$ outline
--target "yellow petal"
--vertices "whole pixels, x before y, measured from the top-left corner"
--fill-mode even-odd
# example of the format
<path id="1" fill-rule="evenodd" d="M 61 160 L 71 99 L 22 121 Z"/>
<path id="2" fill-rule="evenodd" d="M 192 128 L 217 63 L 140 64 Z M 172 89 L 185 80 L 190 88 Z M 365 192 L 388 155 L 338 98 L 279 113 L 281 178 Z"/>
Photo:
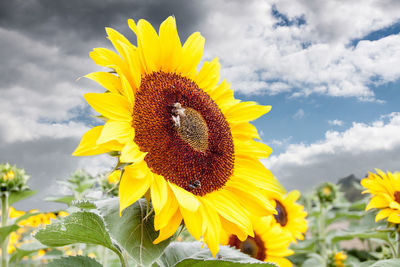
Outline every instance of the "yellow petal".
<path id="1" fill-rule="evenodd" d="M 178 209 L 178 203 L 176 199 L 173 195 L 173 193 L 169 187 L 167 187 L 168 196 L 166 204 L 164 208 L 160 210 L 159 214 L 155 213 L 154 223 L 154 227 L 157 231 L 158 230 L 165 227 L 169 222 L 172 218 L 172 217 Z"/>
<path id="2" fill-rule="evenodd" d="M 137 144 L 132 141 L 125 144 L 121 151 L 120 162 L 126 163 L 139 162 L 143 161 L 144 157 L 146 156 L 147 152 L 142 152 L 137 145 Z"/>
<path id="3" fill-rule="evenodd" d="M 201 203 L 202 202 L 203 207 L 205 208 L 201 209 L 203 217 L 204 220 L 207 221 L 207 228 L 206 233 L 204 236 L 204 241 L 205 241 L 213 256 L 214 258 L 217 253 L 218 253 L 219 249 L 219 240 L 221 235 L 220 231 L 221 227 L 221 224 L 219 216 L 216 211 L 212 206 L 207 203 L 209 202 L 205 200 L 200 198 Z"/>
<path id="4" fill-rule="evenodd" d="M 179 211 L 176 211 L 172 218 L 169 222 L 165 227 L 160 229 L 159 236 L 153 242 L 153 244 L 157 244 L 165 240 L 170 237 L 176 232 L 182 221 L 182 217 Z"/>
<path id="5" fill-rule="evenodd" d="M 387 207 L 391 204 L 386 199 L 380 196 L 374 196 L 370 201 L 367 206 L 366 209 L 366 211 L 371 209 L 374 208 L 382 208 Z"/>
<path id="6" fill-rule="evenodd" d="M 204 48 L 205 40 L 203 36 L 198 32 L 196 32 L 189 36 L 183 47 L 182 56 L 182 61 L 183 61 L 177 70 L 177 73 L 181 73 L 183 76 L 187 76 L 191 78 L 195 76 L 197 67 L 202 57 Z"/>
<path id="7" fill-rule="evenodd" d="M 390 202 L 390 203 L 389 207 L 393 209 L 400 210 L 400 204 L 398 202 L 394 201 Z M 388 206 L 383 206 L 386 207 Z M 386 201 L 385 202 L 386 204 Z"/>
<path id="8" fill-rule="evenodd" d="M 128 94 L 125 93 L 125 95 L 129 95 L 129 97 L 133 99 L 131 91 L 136 92 L 139 87 L 140 87 L 141 81 L 141 73 L 142 71 L 139 58 L 139 52 L 135 51 L 124 44 L 120 42 L 121 48 L 130 56 L 126 59 L 130 72 L 129 70 L 129 74 L 127 77 L 130 84 L 131 89 L 130 91 L 126 88 L 124 89 Z"/>
<path id="9" fill-rule="evenodd" d="M 98 140 L 97 139 L 97 144 L 101 145 L 100 144 L 108 142 L 114 140 L 118 141 L 120 143 L 124 144 L 128 142 L 133 140 L 134 136 L 134 131 L 132 127 L 130 122 L 122 121 L 118 121 L 108 120 L 105 124 Z"/>
<path id="10" fill-rule="evenodd" d="M 194 79 L 198 86 L 206 92 L 213 90 L 218 83 L 220 79 L 220 64 L 218 60 L 218 58 L 214 58 L 211 62 L 206 61 L 201 69 Z"/>
<path id="11" fill-rule="evenodd" d="M 217 209 L 219 214 L 226 219 L 235 224 L 242 229 L 247 233 L 252 233 L 252 225 L 246 213 L 241 206 L 239 202 L 237 202 L 235 198 L 225 190 L 221 189 L 215 193 L 211 193 L 207 194 L 204 198 L 208 200 L 211 205 Z"/>
<path id="12" fill-rule="evenodd" d="M 285 194 L 286 192 L 284 188 L 268 169 L 266 169 L 264 165 L 259 161 L 245 158 L 239 158 L 239 157 L 234 160 L 236 165 L 234 171 L 234 177 L 239 177 L 244 179 L 256 186 L 263 189 L 274 193 L 281 194 Z"/>
<path id="13" fill-rule="evenodd" d="M 177 31 L 175 19 L 174 17 L 170 16 L 160 25 L 159 35 L 161 47 L 161 70 L 168 72 L 175 72 L 180 63 L 182 59 L 182 48 L 180 40 Z"/>
<path id="14" fill-rule="evenodd" d="M 248 233 L 243 229 L 238 227 L 238 225 L 227 220 L 223 217 L 220 217 L 222 229 L 227 233 L 231 234 L 233 234 L 237 236 L 239 240 L 244 241 L 247 239 L 248 235 L 253 236 L 255 235 L 252 233 Z M 221 242 L 223 245 L 229 243 L 225 241 L 227 243 Z"/>
<path id="15" fill-rule="evenodd" d="M 111 73 L 105 72 L 94 72 L 83 76 L 97 82 L 98 83 L 106 89 L 111 92 L 117 94 L 121 93 L 122 86 L 121 83 L 120 79 L 115 75 Z"/>
<path id="16" fill-rule="evenodd" d="M 199 240 L 205 230 L 206 230 L 203 224 L 203 220 L 201 210 L 202 209 L 201 204 L 199 204 L 200 206 L 197 211 L 193 212 L 189 210 L 188 210 L 181 206 L 180 209 L 182 215 L 185 222 L 185 225 L 188 231 L 195 239 Z"/>
<path id="17" fill-rule="evenodd" d="M 225 115 L 228 120 L 234 123 L 245 122 L 252 121 L 269 112 L 271 108 L 271 106 L 263 106 L 259 105 L 255 102 L 251 101 L 247 102 L 242 102 L 235 105 L 225 112 Z"/>
<path id="18" fill-rule="evenodd" d="M 112 148 L 116 148 L 120 147 L 119 143 L 117 141 L 113 141 L 109 143 L 99 146 L 96 142 L 100 135 L 103 129 L 103 126 L 96 126 L 88 131 L 84 134 L 79 145 L 73 153 L 74 156 L 88 156 L 100 154 L 109 152 L 115 150 Z M 114 149 L 117 150 L 119 149 Z"/>
<path id="19" fill-rule="evenodd" d="M 270 147 L 263 143 L 251 140 L 246 141 L 242 141 L 238 139 L 234 139 L 235 155 L 242 157 L 261 158 L 266 158 L 272 153 L 272 149 Z"/>
<path id="20" fill-rule="evenodd" d="M 199 203 L 197 199 L 193 194 L 178 186 L 172 183 L 168 182 L 168 183 L 174 194 L 180 206 L 181 206 L 190 211 L 195 212 L 199 207 Z"/>
<path id="21" fill-rule="evenodd" d="M 130 103 L 130 107 L 133 107 L 135 102 L 134 93 L 137 90 L 134 91 L 130 84 L 128 80 L 125 76 L 121 74 L 120 79 L 121 77 L 122 89 L 122 94 L 127 97 L 126 98 L 129 102 Z"/>
<path id="22" fill-rule="evenodd" d="M 110 68 L 114 68 L 117 66 L 126 66 L 122 59 L 114 52 L 108 49 L 104 48 L 94 48 L 92 52 L 89 53 L 90 56 L 95 63 L 101 66 Z"/>
<path id="23" fill-rule="evenodd" d="M 156 214 L 159 214 L 161 210 L 165 205 L 167 201 L 168 197 L 168 195 L 167 184 L 165 180 L 162 176 L 155 174 L 154 175 L 154 181 L 151 186 L 151 196 L 153 207 L 155 211 Z"/>
<path id="24" fill-rule="evenodd" d="M 137 48 L 133 46 L 125 36 L 121 34 L 117 31 L 111 28 L 106 27 L 106 31 L 108 35 L 108 38 L 112 43 L 115 48 L 121 56 L 125 59 L 126 59 L 130 56 L 126 52 L 121 46 L 121 42 L 122 43 L 129 47 L 133 50 Z"/>
<path id="25" fill-rule="evenodd" d="M 160 51 L 160 47 L 159 38 L 157 34 L 151 24 L 145 20 L 141 19 L 137 25 L 137 34 L 138 46 L 141 59 L 141 62 L 144 63 L 144 68 L 147 73 L 151 73 L 160 69 L 159 63 Z"/>
<path id="26" fill-rule="evenodd" d="M 388 217 L 390 215 L 391 211 L 391 209 L 387 209 L 389 208 L 381 210 L 380 210 L 376 216 L 375 218 L 375 222 L 377 222 L 383 219 Z"/>
<path id="27" fill-rule="evenodd" d="M 246 140 L 255 138 L 257 139 L 261 139 L 258 134 L 256 127 L 249 123 L 245 122 L 246 123 L 240 123 L 231 125 L 231 130 L 233 137 L 236 137 L 242 139 L 246 139 Z"/>
<path id="28" fill-rule="evenodd" d="M 400 216 L 399 212 L 393 212 L 389 215 L 388 220 L 388 221 L 393 223 L 398 224 L 400 223 Z"/>
<path id="29" fill-rule="evenodd" d="M 88 93 L 84 95 L 86 100 L 95 110 L 103 115 L 108 118 L 118 121 L 124 121 L 128 122 L 132 121 L 132 108 L 129 102 L 122 96 L 118 94 L 110 93 Z"/>
<path id="30" fill-rule="evenodd" d="M 130 166 L 125 167 L 125 170 L 121 178 L 120 183 L 119 189 L 120 207 L 120 216 L 124 209 L 130 206 L 144 195 L 148 190 L 153 179 L 153 176 L 151 172 L 147 172 L 146 178 L 142 179 L 135 179 L 135 172 L 137 168 L 133 165 L 133 167 L 129 168 Z"/>

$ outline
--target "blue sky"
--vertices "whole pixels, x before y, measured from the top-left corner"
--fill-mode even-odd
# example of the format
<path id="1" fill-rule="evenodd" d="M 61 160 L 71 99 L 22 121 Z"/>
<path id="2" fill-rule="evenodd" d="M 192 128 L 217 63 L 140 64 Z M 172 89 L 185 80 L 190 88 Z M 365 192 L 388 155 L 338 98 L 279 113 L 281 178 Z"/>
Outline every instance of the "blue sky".
<path id="1" fill-rule="evenodd" d="M 73 158 L 71 154 L 84 132 L 97 123 L 92 116 L 96 114 L 84 101 L 83 94 L 89 92 L 102 92 L 102 88 L 90 81 L 76 78 L 101 69 L 90 60 L 88 53 L 95 47 L 111 47 L 105 36 L 104 27 L 109 26 L 134 39 L 126 24 L 128 18 L 149 20 L 156 28 L 169 15 L 175 15 L 182 42 L 194 31 L 200 31 L 206 40 L 203 58 L 208 61 L 217 56 L 221 63 L 221 78 L 230 81 L 237 98 L 272 106 L 271 112 L 254 122 L 261 133 L 263 141 L 275 150 L 268 160 L 262 160 L 288 190 L 299 189 L 304 192 L 324 181 L 336 182 L 339 178 L 354 174 L 360 178 L 375 168 L 393 171 L 399 170 L 400 154 L 400 33 L 400 2 L 396 0 L 388 1 L 333 1 L 269 0 L 235 1 L 110 1 L 58 1 L 56 6 L 43 0 L 33 0 L 28 3 L 20 1 L 3 1 L 0 6 L 0 42 L 2 63 L 0 67 L 0 120 L 0 159 L 25 168 L 31 176 L 31 187 L 39 190 L 38 196 L 29 202 L 23 203 L 21 207 L 32 208 L 42 204 L 46 208 L 56 207 L 41 202 L 41 198 L 61 191 L 55 180 L 65 179 L 76 168 L 84 168 L 94 174 L 109 170 L 114 162 L 107 156 Z"/>

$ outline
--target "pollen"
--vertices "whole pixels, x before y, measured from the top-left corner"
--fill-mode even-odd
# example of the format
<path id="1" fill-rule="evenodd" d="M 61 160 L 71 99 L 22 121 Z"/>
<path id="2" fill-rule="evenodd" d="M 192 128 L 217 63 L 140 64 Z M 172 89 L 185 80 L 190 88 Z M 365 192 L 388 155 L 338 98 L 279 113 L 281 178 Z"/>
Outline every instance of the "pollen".
<path id="1" fill-rule="evenodd" d="M 150 73 L 142 78 L 141 85 L 135 96 L 135 103 L 133 113 L 133 126 L 135 130 L 135 141 L 142 152 L 148 152 L 145 158 L 146 163 L 152 171 L 162 176 L 167 180 L 196 195 L 204 195 L 219 189 L 223 187 L 233 173 L 234 159 L 234 148 L 230 127 L 218 106 L 207 93 L 200 89 L 196 83 L 189 79 L 174 73 L 160 72 Z"/>

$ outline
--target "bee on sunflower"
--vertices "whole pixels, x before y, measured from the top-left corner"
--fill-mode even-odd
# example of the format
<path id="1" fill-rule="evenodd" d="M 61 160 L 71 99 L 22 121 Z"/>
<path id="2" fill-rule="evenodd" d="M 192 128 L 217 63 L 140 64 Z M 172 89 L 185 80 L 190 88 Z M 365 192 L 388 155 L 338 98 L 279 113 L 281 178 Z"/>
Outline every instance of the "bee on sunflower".
<path id="1" fill-rule="evenodd" d="M 119 184 L 120 212 L 145 195 L 150 196 L 155 214 L 155 229 L 160 231 L 155 243 L 159 243 L 174 234 L 183 220 L 188 231 L 197 239 L 202 238 L 214 255 L 218 252 L 222 228 L 241 237 L 253 236 L 253 228 L 247 211 L 268 214 L 275 213 L 274 207 L 266 196 L 267 192 L 278 192 L 282 190 L 281 185 L 258 160 L 270 155 L 271 149 L 263 143 L 253 140 L 259 137 L 256 128 L 248 122 L 266 114 L 271 106 L 261 106 L 254 102 L 242 102 L 235 99 L 229 83 L 224 80 L 220 83 L 220 65 L 217 58 L 205 62 L 199 71 L 196 71 L 203 54 L 205 39 L 198 32 L 191 34 L 182 47 L 174 17 L 169 17 L 160 26 L 159 33 L 145 20 L 140 20 L 137 24 L 132 20 L 128 20 L 128 25 L 137 36 L 137 47 L 124 36 L 111 28 L 106 28 L 108 37 L 119 54 L 104 48 L 95 48 L 89 55 L 100 66 L 110 68 L 112 72 L 96 72 L 85 75 L 107 89 L 106 93 L 89 93 L 84 96 L 87 102 L 107 120 L 105 124 L 93 128 L 84 134 L 80 144 L 73 154 L 77 156 L 87 156 L 110 152 L 117 155 L 120 163 L 128 164 L 123 170 Z"/>

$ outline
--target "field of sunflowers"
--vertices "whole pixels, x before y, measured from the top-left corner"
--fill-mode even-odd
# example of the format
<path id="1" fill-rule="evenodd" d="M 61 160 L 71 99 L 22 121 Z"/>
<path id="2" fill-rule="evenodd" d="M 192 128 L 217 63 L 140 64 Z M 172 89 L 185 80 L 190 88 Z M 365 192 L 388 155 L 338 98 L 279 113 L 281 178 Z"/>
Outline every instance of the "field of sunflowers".
<path id="1" fill-rule="evenodd" d="M 273 175 L 259 160 L 269 156 L 271 149 L 261 141 L 257 130 L 250 122 L 267 113 L 271 107 L 235 99 L 229 83 L 220 79 L 220 64 L 217 58 L 198 68 L 202 55 L 205 41 L 199 32 L 194 33 L 181 45 L 174 17 L 169 17 L 160 25 L 159 34 L 146 20 L 128 20 L 129 27 L 137 35 L 137 46 L 133 45 L 123 35 L 111 28 L 106 28 L 108 37 L 117 52 L 104 48 L 96 48 L 89 54 L 96 64 L 109 70 L 90 73 L 85 76 L 106 88 L 105 93 L 88 93 L 84 96 L 89 105 L 101 115 L 97 117 L 104 122 L 85 133 L 73 156 L 90 156 L 107 153 L 116 159 L 117 164 L 109 167 L 112 171 L 93 176 L 83 170 L 76 171 L 66 180 L 59 183 L 71 193 L 61 196 L 50 196 L 46 200 L 66 204 L 65 209 L 51 212 L 15 210 L 13 205 L 35 194 L 27 185 L 28 176 L 22 168 L 5 163 L 0 165 L 1 223 L 0 233 L 2 267 L 17 266 L 218 266 L 400 266 L 400 174 L 375 170 L 354 187 L 364 193 L 355 201 L 348 201 L 338 186 L 330 183 L 323 183 L 310 192 L 302 195 L 296 190 L 288 192 Z"/>

